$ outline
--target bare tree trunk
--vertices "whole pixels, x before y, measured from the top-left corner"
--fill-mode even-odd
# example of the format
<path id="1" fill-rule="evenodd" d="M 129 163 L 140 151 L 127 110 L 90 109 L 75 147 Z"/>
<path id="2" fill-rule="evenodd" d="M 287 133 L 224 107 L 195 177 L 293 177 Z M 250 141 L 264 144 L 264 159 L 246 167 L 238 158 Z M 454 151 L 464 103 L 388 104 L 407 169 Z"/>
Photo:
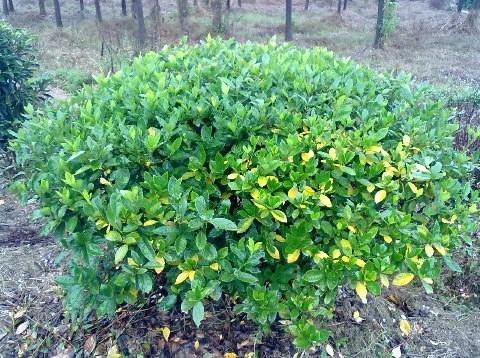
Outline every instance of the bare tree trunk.
<path id="1" fill-rule="evenodd" d="M 59 0 L 53 0 L 55 12 L 56 27 L 61 28 L 63 27 L 63 22 L 62 24 L 60 5 Z"/>
<path id="2" fill-rule="evenodd" d="M 8 0 L 3 0 L 2 5 L 3 3 L 3 14 L 6 16 L 10 15 L 9 14 Z"/>
<path id="3" fill-rule="evenodd" d="M 347 8 L 347 0 L 344 0 L 343 3 L 343 10 L 345 11 Z"/>
<path id="4" fill-rule="evenodd" d="M 242 6 L 242 0 L 237 0 L 238 7 L 241 8 Z"/>
<path id="5" fill-rule="evenodd" d="M 178 13 L 179 17 L 180 27 L 182 32 L 187 33 L 188 31 L 188 5 L 187 0 L 177 0 Z"/>
<path id="6" fill-rule="evenodd" d="M 96 18 L 98 22 L 102 22 L 102 15 L 101 11 L 100 0 L 94 0 L 95 10 L 96 14 Z"/>
<path id="7" fill-rule="evenodd" d="M 9 11 L 10 13 L 15 12 L 14 3 L 13 5 L 13 0 L 8 0 L 9 7 Z"/>
<path id="8" fill-rule="evenodd" d="M 226 0 L 226 10 L 229 11 L 231 10 L 231 5 L 230 0 Z"/>
<path id="9" fill-rule="evenodd" d="M 212 6 L 213 14 L 212 23 L 213 31 L 218 32 L 221 30 L 222 24 L 222 1 L 220 0 L 212 0 L 211 4 Z"/>
<path id="10" fill-rule="evenodd" d="M 42 16 L 46 16 L 45 0 L 38 0 L 39 10 L 39 14 Z"/>
<path id="11" fill-rule="evenodd" d="M 310 0 L 306 0 L 304 6 L 304 10 L 307 11 L 308 11 L 309 8 L 309 4 Z"/>
<path id="12" fill-rule="evenodd" d="M 84 9 L 84 0 L 79 0 L 80 11 L 83 11 Z"/>
<path id="13" fill-rule="evenodd" d="M 127 11 L 126 0 L 121 0 L 121 15 L 123 16 L 127 16 Z"/>
<path id="14" fill-rule="evenodd" d="M 198 7 L 198 0 L 193 0 L 193 5 L 194 7 Z"/>
<path id="15" fill-rule="evenodd" d="M 293 40 L 292 29 L 292 0 L 286 0 L 286 11 L 285 30 L 285 41 L 291 41 Z"/>
<path id="16" fill-rule="evenodd" d="M 457 11 L 460 12 L 462 11 L 464 3 L 464 0 L 458 0 L 457 5 Z"/>
<path id="17" fill-rule="evenodd" d="M 337 3 L 337 14 L 341 15 L 339 14 L 341 14 L 342 4 L 342 0 L 338 0 Z"/>
<path id="18" fill-rule="evenodd" d="M 141 47 L 144 47 L 146 40 L 146 31 L 144 18 L 143 9 L 143 5 L 142 0 L 134 0 L 135 8 L 135 12 L 137 17 L 138 27 L 138 35 L 139 43 Z"/>
<path id="19" fill-rule="evenodd" d="M 384 0 L 378 0 L 378 9 L 377 16 L 376 31 L 375 36 L 374 47 L 375 49 L 379 49 L 383 48 L 383 36 L 382 32 L 383 30 L 384 8 Z"/>
<path id="20" fill-rule="evenodd" d="M 136 8 L 136 4 L 135 0 L 131 0 L 131 11 L 132 17 L 133 19 L 137 19 Z"/>

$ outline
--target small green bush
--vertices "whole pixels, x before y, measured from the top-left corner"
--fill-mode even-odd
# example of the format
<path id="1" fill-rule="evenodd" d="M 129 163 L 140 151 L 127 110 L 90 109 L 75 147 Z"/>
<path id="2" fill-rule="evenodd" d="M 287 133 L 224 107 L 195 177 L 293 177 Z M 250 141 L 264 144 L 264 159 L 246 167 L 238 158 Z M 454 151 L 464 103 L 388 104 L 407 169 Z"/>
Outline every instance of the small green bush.
<path id="1" fill-rule="evenodd" d="M 35 56 L 35 51 L 32 45 L 32 38 L 26 31 L 13 28 L 6 22 L 0 20 L 0 147 L 7 137 L 8 131 L 16 127 L 26 104 L 35 100 L 43 88 L 41 83 L 35 83 L 31 81 L 32 76 L 38 65 Z"/>
<path id="2" fill-rule="evenodd" d="M 473 227 L 469 216 L 476 211 L 476 193 L 471 190 L 467 177 L 473 165 L 465 154 L 452 150 L 452 135 L 458 126 L 449 123 L 451 114 L 442 104 L 428 99 L 420 89 L 413 89 L 407 77 L 384 76 L 346 60 L 340 60 L 324 49 L 299 49 L 289 46 L 266 45 L 209 39 L 198 46 L 180 45 L 137 58 L 133 63 L 61 104 L 36 112 L 29 108 L 27 121 L 11 145 L 29 178 L 16 188 L 34 191 L 43 205 L 36 215 L 49 218 L 48 226 L 72 255 L 71 276 L 58 278 L 65 292 L 65 305 L 73 317 L 85 317 L 92 309 L 100 316 L 114 313 L 119 304 L 140 302 L 143 295 L 162 285 L 164 294 L 158 303 L 159 309 L 168 310 L 180 301 L 183 312 L 190 312 L 198 325 L 204 317 L 204 302 L 228 293 L 238 304 L 235 309 L 267 329 L 278 317 L 291 322 L 289 329 L 298 347 L 307 347 L 326 340 L 329 331 L 317 328 L 313 318 L 331 317 L 338 286 L 349 285 L 367 303 L 367 294 L 380 295 L 382 285 L 406 285 L 415 277 L 429 292 L 444 263 L 456 270 L 460 270 L 449 253 L 468 239 L 467 232 Z"/>

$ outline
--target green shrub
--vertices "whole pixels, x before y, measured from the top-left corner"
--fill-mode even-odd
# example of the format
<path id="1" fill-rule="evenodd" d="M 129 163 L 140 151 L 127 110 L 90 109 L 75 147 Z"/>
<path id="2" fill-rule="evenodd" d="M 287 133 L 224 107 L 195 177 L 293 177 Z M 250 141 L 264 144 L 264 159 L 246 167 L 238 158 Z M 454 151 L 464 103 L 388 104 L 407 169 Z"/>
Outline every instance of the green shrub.
<path id="1" fill-rule="evenodd" d="M 452 150 L 452 136 L 457 126 L 449 123 L 451 113 L 410 86 L 409 78 L 384 76 L 346 60 L 340 60 L 324 49 L 299 49 L 289 46 L 263 45 L 210 39 L 197 46 L 180 45 L 144 55 L 112 76 L 100 79 L 94 88 L 88 87 L 66 102 L 36 112 L 29 108 L 28 118 L 12 144 L 28 178 L 16 188 L 35 192 L 43 206 L 35 215 L 49 218 L 49 226 L 72 255 L 71 276 L 57 280 L 66 291 L 65 304 L 72 317 L 83 317 L 94 309 L 98 315 L 113 314 L 118 305 L 136 302 L 160 285 L 165 288 L 158 309 L 168 310 L 178 301 L 198 325 L 204 316 L 204 302 L 228 294 L 239 303 L 235 308 L 266 329 L 279 317 L 292 322 L 289 328 L 301 348 L 326 340 L 329 332 L 315 327 L 313 318 L 331 317 L 337 288 L 349 284 L 366 303 L 367 293 L 380 294 L 381 286 L 404 285 L 416 277 L 429 292 L 444 263 L 458 270 L 449 252 L 468 238 L 476 197 L 466 179 L 473 166 L 466 155 Z"/>
<path id="2" fill-rule="evenodd" d="M 41 83 L 35 83 L 31 81 L 32 76 L 38 65 L 35 56 L 35 51 L 32 45 L 32 38 L 26 31 L 13 28 L 6 21 L 0 21 L 0 147 L 6 139 L 8 131 L 16 127 L 26 104 L 35 100 L 44 87 Z"/>

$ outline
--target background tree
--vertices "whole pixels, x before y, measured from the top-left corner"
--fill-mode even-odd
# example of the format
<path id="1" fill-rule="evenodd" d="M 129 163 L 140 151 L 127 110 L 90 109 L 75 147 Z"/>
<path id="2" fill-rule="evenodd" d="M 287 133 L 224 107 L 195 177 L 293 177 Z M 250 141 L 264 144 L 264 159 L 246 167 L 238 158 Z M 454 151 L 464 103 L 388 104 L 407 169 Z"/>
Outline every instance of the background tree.
<path id="1" fill-rule="evenodd" d="M 140 46 L 140 47 L 144 47 L 146 40 L 146 32 L 144 16 L 143 11 L 143 5 L 142 0 L 132 0 L 134 11 L 132 11 L 132 15 L 134 13 L 136 17 L 138 26 L 138 38 Z"/>
<path id="2" fill-rule="evenodd" d="M 457 3 L 457 11 L 460 12 L 462 11 L 464 3 L 464 0 L 458 0 Z"/>
<path id="3" fill-rule="evenodd" d="M 337 0 L 337 14 L 341 15 L 339 14 L 341 14 L 342 6 L 342 0 Z"/>
<path id="4" fill-rule="evenodd" d="M 95 10 L 96 14 L 96 18 L 98 22 L 102 22 L 102 16 L 101 11 L 100 0 L 94 0 Z"/>
<path id="5" fill-rule="evenodd" d="M 84 9 L 84 0 L 79 0 L 80 11 L 83 11 Z"/>
<path id="6" fill-rule="evenodd" d="M 180 26 L 182 32 L 187 33 L 188 31 L 188 4 L 187 0 L 177 0 L 178 13 Z"/>
<path id="7" fill-rule="evenodd" d="M 384 0 L 378 0 L 378 8 L 377 17 L 376 30 L 374 44 L 374 48 L 378 49 L 383 47 L 383 35 L 382 30 L 383 32 L 384 14 L 384 9 L 385 5 Z"/>
<path id="8" fill-rule="evenodd" d="M 309 4 L 310 0 L 305 0 L 304 9 L 306 11 L 308 11 L 309 7 Z"/>
<path id="9" fill-rule="evenodd" d="M 63 25 L 61 17 L 61 12 L 59 0 L 53 0 L 55 12 L 56 27 L 61 28 L 63 27 Z"/>
<path id="10" fill-rule="evenodd" d="M 231 10 L 231 4 L 230 0 L 226 0 L 226 10 L 229 11 Z"/>
<path id="11" fill-rule="evenodd" d="M 46 16 L 45 0 L 38 0 L 39 10 L 39 14 L 42 16 Z"/>
<path id="12" fill-rule="evenodd" d="M 345 0 L 343 2 L 343 10 L 345 11 L 347 8 L 347 2 L 349 1 Z"/>
<path id="13" fill-rule="evenodd" d="M 286 0 L 286 11 L 285 30 L 285 41 L 291 41 L 293 40 L 292 29 L 292 0 Z"/>
<path id="14" fill-rule="evenodd" d="M 222 25 L 222 0 L 212 0 L 211 3 L 212 8 L 213 12 L 212 24 L 213 30 L 218 33 L 221 29 Z"/>
<path id="15" fill-rule="evenodd" d="M 121 0 L 121 15 L 123 16 L 127 16 L 127 11 L 126 0 Z"/>
<path id="16" fill-rule="evenodd" d="M 8 0 L 4 0 L 2 1 L 3 7 L 3 14 L 6 16 L 10 15 L 9 14 Z"/>
<path id="17" fill-rule="evenodd" d="M 238 0 L 237 3 L 239 8 L 243 7 L 242 6 L 242 0 Z"/>
<path id="18" fill-rule="evenodd" d="M 9 11 L 10 13 L 15 11 L 14 4 L 13 5 L 13 0 L 8 0 L 9 7 Z"/>

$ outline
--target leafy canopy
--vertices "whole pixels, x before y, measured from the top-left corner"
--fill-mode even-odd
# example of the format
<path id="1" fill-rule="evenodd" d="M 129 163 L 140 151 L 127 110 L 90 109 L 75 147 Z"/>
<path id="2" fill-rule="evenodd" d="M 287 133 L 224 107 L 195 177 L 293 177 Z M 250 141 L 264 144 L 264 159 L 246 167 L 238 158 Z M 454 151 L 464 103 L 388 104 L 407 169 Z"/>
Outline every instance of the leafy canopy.
<path id="1" fill-rule="evenodd" d="M 382 285 L 406 285 L 415 278 L 430 292 L 443 264 L 459 270 L 450 253 L 472 227 L 469 217 L 476 209 L 476 196 L 466 179 L 473 166 L 466 155 L 452 150 L 452 135 L 457 127 L 449 122 L 452 114 L 439 103 L 431 101 L 404 76 L 381 75 L 346 60 L 341 60 L 322 48 L 300 49 L 285 45 L 242 43 L 212 39 L 195 46 L 183 44 L 139 57 L 133 63 L 63 103 L 38 111 L 29 108 L 29 118 L 11 145 L 29 178 L 16 187 L 36 193 L 43 204 L 37 215 L 49 218 L 48 229 L 53 230 L 72 255 L 71 276 L 58 279 L 66 293 L 65 304 L 71 315 L 84 317 L 93 309 L 98 315 L 113 314 L 118 305 L 137 302 L 159 285 L 166 288 L 158 309 L 169 310 L 178 301 L 198 325 L 203 320 L 205 299 L 218 300 L 224 292 L 237 299 L 236 310 L 266 328 L 279 317 L 292 322 L 289 328 L 300 348 L 327 340 L 329 331 L 315 327 L 313 317 L 331 317 L 337 287 L 348 284 L 366 304 L 369 294 L 380 295 Z"/>

